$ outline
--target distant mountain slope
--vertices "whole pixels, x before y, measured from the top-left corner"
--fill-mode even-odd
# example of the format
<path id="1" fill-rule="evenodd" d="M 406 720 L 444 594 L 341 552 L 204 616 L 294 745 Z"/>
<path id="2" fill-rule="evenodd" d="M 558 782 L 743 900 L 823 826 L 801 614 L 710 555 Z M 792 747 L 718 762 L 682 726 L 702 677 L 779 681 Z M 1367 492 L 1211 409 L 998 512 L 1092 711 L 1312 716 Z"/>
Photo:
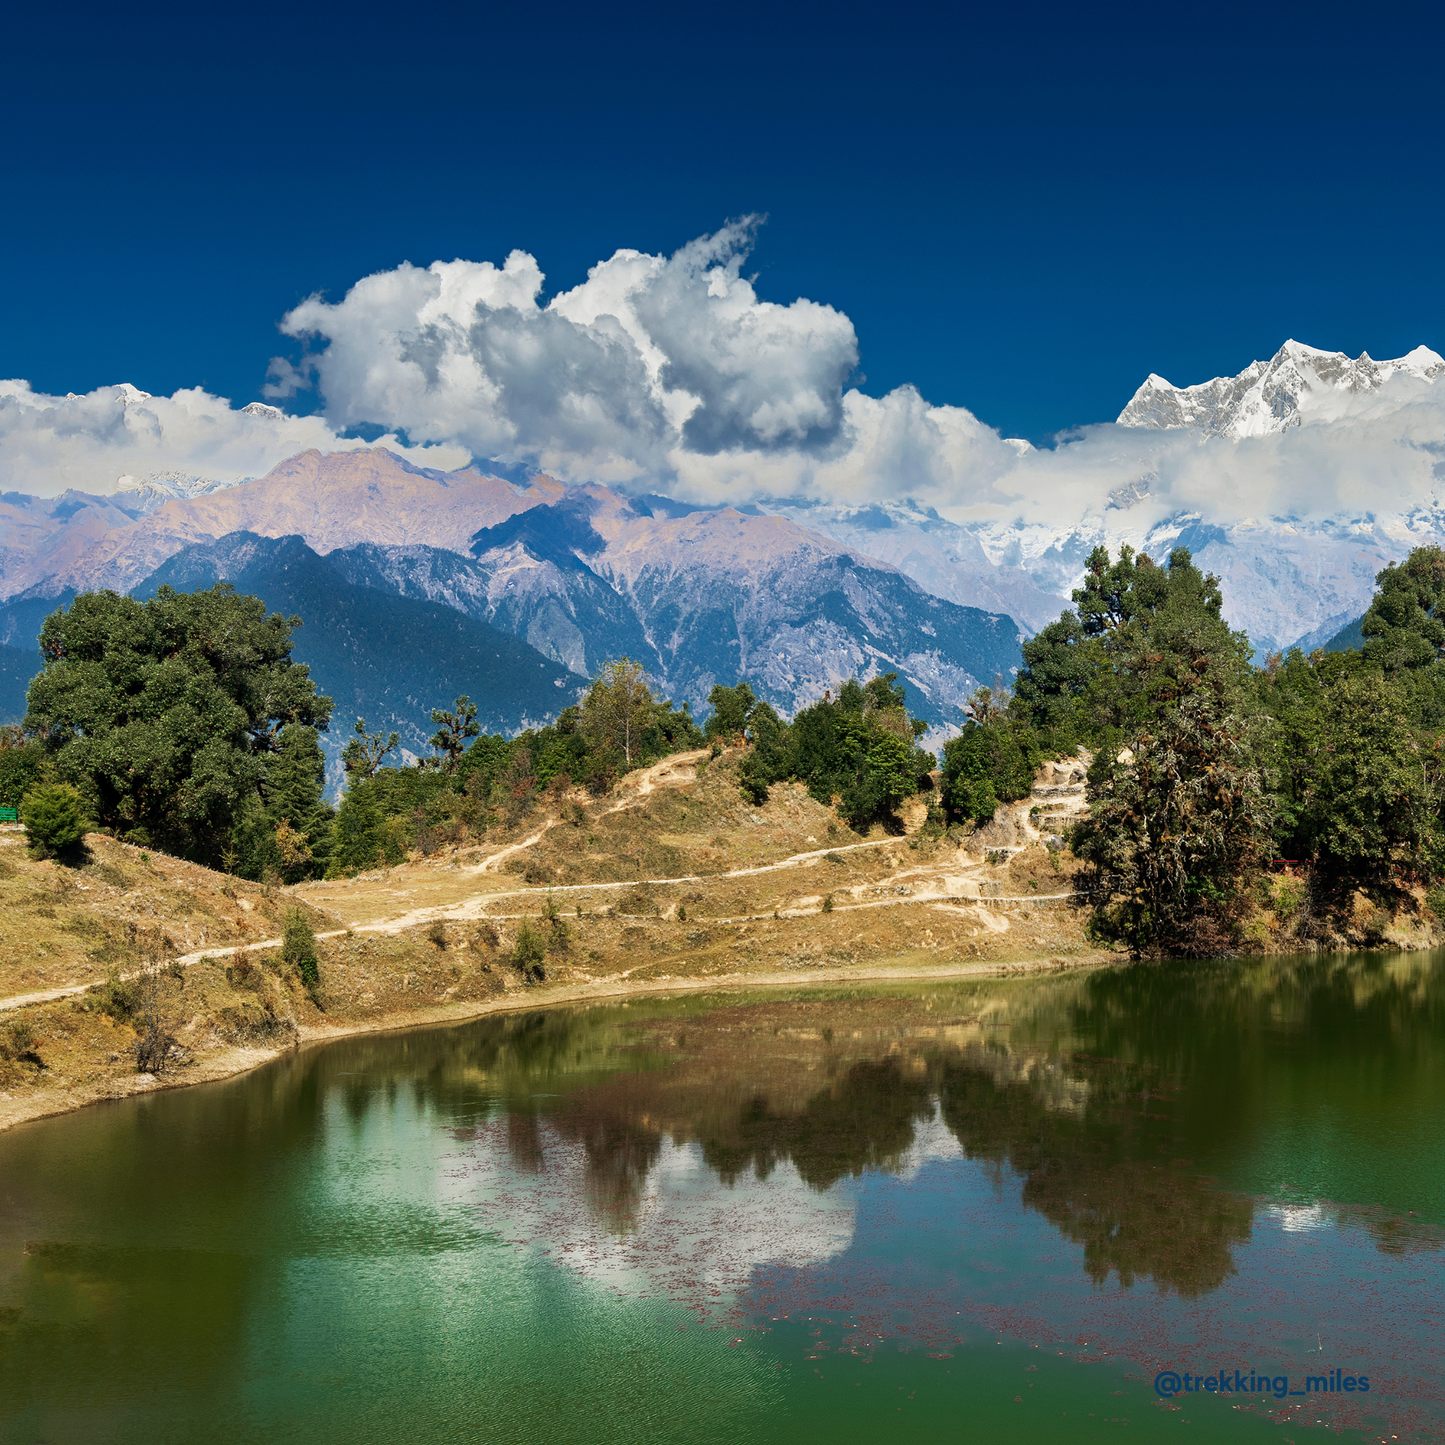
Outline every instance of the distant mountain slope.
<path id="1" fill-rule="evenodd" d="M 131 528 L 141 511 L 128 505 L 126 496 L 104 497 L 69 490 L 57 497 L 38 497 L 16 492 L 0 493 L 0 598 L 57 576 L 116 531 Z M 51 592 L 62 590 L 63 582 L 50 587 Z"/>
<path id="2" fill-rule="evenodd" d="M 136 597 L 152 597 L 162 584 L 189 592 L 227 580 L 239 591 L 260 596 L 272 610 L 301 616 L 293 658 L 309 664 L 319 689 L 335 698 L 336 709 L 327 751 L 334 753 L 345 743 L 355 716 L 364 716 L 373 730 L 398 730 L 406 748 L 426 752 L 430 711 L 465 692 L 479 708 L 479 721 L 489 730 L 507 732 L 546 721 L 578 697 L 583 680 L 516 638 L 443 605 L 355 584 L 298 538 L 269 539 L 238 532 L 216 542 L 184 548 L 135 589 Z"/>
<path id="3" fill-rule="evenodd" d="M 858 506 L 842 506 L 793 500 L 770 500 L 761 510 L 783 516 L 861 553 L 891 564 L 935 595 L 966 606 L 1007 613 L 1034 632 L 1054 621 L 1067 606 L 1067 585 L 1062 595 L 1041 587 L 1021 566 L 991 561 L 974 533 L 907 498 Z"/>
<path id="4" fill-rule="evenodd" d="M 1324 650 L 1331 652 L 1340 652 L 1363 649 L 1365 639 L 1362 630 L 1363 614 L 1344 627 L 1324 644 Z"/>
<path id="5" fill-rule="evenodd" d="M 533 551 L 521 540 L 486 550 L 476 560 L 437 548 L 361 546 L 331 552 L 327 561 L 353 583 L 444 604 L 520 638 L 577 674 L 593 676 L 605 660 L 625 655 L 642 662 L 650 673 L 660 677 L 664 671 L 661 659 L 629 603 L 574 555 L 549 545 Z"/>
<path id="6" fill-rule="evenodd" d="M 366 542 L 394 545 L 423 544 L 463 551 L 479 525 L 490 525 L 515 512 L 562 495 L 562 485 L 542 476 L 523 488 L 472 468 L 450 473 L 416 467 L 382 448 L 324 454 L 312 450 L 289 459 L 258 480 L 189 498 L 166 500 L 138 520 L 114 506 L 79 531 L 73 526 L 35 549 L 16 545 L 4 556 L 0 595 L 12 595 L 40 583 L 50 590 L 131 589 L 181 547 L 242 531 L 273 537 L 299 535 L 318 553 Z"/>
<path id="7" fill-rule="evenodd" d="M 334 454 L 302 453 L 257 481 L 163 501 L 136 519 L 113 508 L 103 514 L 86 500 L 87 537 L 46 543 L 45 576 L 36 575 L 38 553 L 10 568 L 4 586 L 13 604 L 0 618 L 13 645 L 29 646 L 40 617 L 76 591 L 110 587 L 123 591 L 164 580 L 187 586 L 239 575 L 265 557 L 275 607 L 289 585 L 255 541 L 295 535 L 296 545 L 334 558 L 326 575 L 358 589 L 344 596 L 375 609 L 377 594 L 446 607 L 526 642 L 571 674 L 593 675 L 604 660 L 624 653 L 641 660 L 664 693 L 701 709 L 712 686 L 749 677 L 782 709 L 791 713 L 847 678 L 899 671 L 920 714 L 940 724 L 958 723 L 969 691 L 1017 668 L 1019 629 L 1003 608 L 982 609 L 931 596 L 896 568 L 858 546 L 756 508 L 695 508 L 660 497 L 632 500 L 601 485 L 566 488 L 541 474 L 522 487 L 475 470 L 446 474 L 417 468 L 381 448 Z M 981 574 L 967 595 L 993 598 L 982 548 L 955 527 L 935 546 L 934 571 Z M 449 656 L 437 655 L 434 681 L 404 649 L 386 667 L 416 682 L 401 688 L 407 698 L 426 692 L 428 708 L 452 686 Z M 302 615 L 331 618 L 344 637 L 349 623 L 330 582 L 315 581 Z M 901 551 L 916 561 L 929 526 L 942 520 L 908 513 L 916 535 Z M 350 691 L 391 697 L 372 669 Z M 533 700 L 510 710 L 517 719 L 556 711 Z M 350 675 L 369 666 L 358 650 L 345 661 Z M 1019 572 L 1007 584 L 1023 597 L 1029 581 Z M 1041 621 L 1059 609 L 1030 598 Z M 315 655 L 317 623 L 300 652 Z"/>
<path id="8" fill-rule="evenodd" d="M 910 704 L 920 716 L 944 725 L 961 721 L 963 700 L 979 684 L 1010 676 L 1020 662 L 1018 626 L 1008 617 L 934 598 L 900 572 L 782 517 L 709 509 L 670 515 L 647 503 L 637 507 L 606 488 L 577 488 L 558 504 L 536 508 L 479 533 L 472 543 L 479 564 L 550 567 L 553 584 L 590 597 L 601 578 L 628 604 L 659 668 L 657 675 L 668 694 L 701 710 L 712 685 L 745 678 L 788 713 L 815 700 L 845 678 L 896 670 L 911 687 Z M 531 629 L 540 618 L 523 616 Z"/>
<path id="9" fill-rule="evenodd" d="M 41 669 L 43 660 L 39 652 L 0 644 L 0 725 L 19 723 L 26 712 L 26 695 L 30 681 Z"/>
<path id="10" fill-rule="evenodd" d="M 22 594 L 0 604 L 0 643 L 34 652 L 38 651 L 38 637 L 45 618 L 58 609 L 68 607 L 76 593 L 68 590 L 57 595 L 41 596 Z"/>

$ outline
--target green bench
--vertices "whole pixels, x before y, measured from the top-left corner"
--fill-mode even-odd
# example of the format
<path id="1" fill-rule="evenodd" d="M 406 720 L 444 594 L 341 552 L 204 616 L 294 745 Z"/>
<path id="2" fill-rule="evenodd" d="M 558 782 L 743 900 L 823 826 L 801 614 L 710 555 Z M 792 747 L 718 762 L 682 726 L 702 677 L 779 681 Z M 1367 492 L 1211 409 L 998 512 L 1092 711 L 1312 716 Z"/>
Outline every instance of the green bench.
<path id="1" fill-rule="evenodd" d="M 0 807 L 0 823 L 13 823 L 18 821 L 18 810 L 12 807 Z"/>

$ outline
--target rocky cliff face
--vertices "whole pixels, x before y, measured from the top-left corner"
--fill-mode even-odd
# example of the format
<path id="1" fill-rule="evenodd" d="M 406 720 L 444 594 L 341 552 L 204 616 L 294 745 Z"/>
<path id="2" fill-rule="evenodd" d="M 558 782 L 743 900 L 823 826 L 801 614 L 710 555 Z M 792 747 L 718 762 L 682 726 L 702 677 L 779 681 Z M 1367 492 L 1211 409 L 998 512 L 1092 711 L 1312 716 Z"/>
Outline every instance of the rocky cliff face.
<path id="1" fill-rule="evenodd" d="M 937 512 L 908 498 L 853 507 L 788 501 L 763 503 L 762 510 L 789 518 L 852 549 L 891 564 L 929 592 L 965 606 L 1007 613 L 1033 632 L 1057 618 L 1064 603 L 1059 592 L 1041 584 L 1022 567 L 990 558 L 974 531 L 939 516 Z"/>

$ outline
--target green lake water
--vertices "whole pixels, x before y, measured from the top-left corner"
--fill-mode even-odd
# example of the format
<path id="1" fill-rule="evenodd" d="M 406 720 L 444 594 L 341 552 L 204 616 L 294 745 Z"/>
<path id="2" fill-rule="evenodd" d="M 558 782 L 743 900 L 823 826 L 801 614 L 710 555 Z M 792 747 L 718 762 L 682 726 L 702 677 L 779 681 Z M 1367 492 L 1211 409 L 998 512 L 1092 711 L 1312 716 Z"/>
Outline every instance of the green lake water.
<path id="1" fill-rule="evenodd" d="M 543 1010 L 305 1050 L 241 1078 L 87 1109 L 0 1134 L 0 1441 L 487 1442 L 1298 1440 L 1341 1428 L 1348 1439 L 1445 1439 L 1445 957 L 1359 955 L 1132 967 L 1024 979 L 740 993 Z M 1254 1375 L 1256 1386 L 1159 1398 L 1154 1378 L 1168 1368 L 1197 1379 Z M 1305 1379 L 1369 1378 L 1368 1393 L 1304 1391 Z"/>

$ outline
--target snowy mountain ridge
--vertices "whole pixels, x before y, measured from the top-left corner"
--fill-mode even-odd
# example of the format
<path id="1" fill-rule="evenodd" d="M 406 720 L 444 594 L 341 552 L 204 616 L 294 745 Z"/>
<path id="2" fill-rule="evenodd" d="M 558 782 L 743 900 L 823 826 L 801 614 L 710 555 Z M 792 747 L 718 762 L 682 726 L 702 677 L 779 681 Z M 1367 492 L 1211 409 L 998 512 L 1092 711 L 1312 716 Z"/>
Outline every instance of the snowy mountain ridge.
<path id="1" fill-rule="evenodd" d="M 144 479 L 128 474 L 118 477 L 115 494 L 122 499 L 119 504 L 128 510 L 148 513 L 168 500 L 179 499 L 189 500 L 250 481 L 254 478 L 220 479 L 169 471 L 154 473 Z"/>
<path id="2" fill-rule="evenodd" d="M 1308 421 L 1333 420 L 1366 410 L 1389 384 L 1392 394 L 1387 400 L 1405 401 L 1411 389 L 1397 384 L 1400 379 L 1431 384 L 1445 372 L 1445 359 L 1422 344 L 1400 359 L 1377 361 L 1364 352 L 1354 360 L 1342 352 L 1325 352 L 1289 339 L 1269 361 L 1256 361 L 1235 377 L 1220 377 L 1192 386 L 1178 387 L 1156 374 L 1150 375 L 1116 419 L 1120 426 L 1162 429 L 1197 428 L 1207 435 L 1239 439 L 1277 434 Z"/>

